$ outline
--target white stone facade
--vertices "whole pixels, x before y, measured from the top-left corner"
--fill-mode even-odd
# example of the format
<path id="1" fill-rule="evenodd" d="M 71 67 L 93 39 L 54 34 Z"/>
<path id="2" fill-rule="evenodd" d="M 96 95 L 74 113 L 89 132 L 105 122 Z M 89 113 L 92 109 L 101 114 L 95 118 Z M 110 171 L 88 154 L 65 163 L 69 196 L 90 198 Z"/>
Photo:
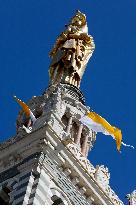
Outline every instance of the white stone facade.
<path id="1" fill-rule="evenodd" d="M 43 112 L 35 124 L 31 129 L 27 128 L 24 129 L 24 124 L 21 128 L 21 118 L 19 115 L 20 125 L 17 135 L 0 146 L 0 161 L 1 165 L 0 169 L 1 177 L 1 191 L 6 186 L 10 191 L 10 203 L 14 205 L 24 205 L 28 204 L 41 205 L 50 205 L 58 203 L 58 204 L 75 205 L 123 205 L 119 198 L 109 186 L 109 180 L 110 176 L 107 168 L 100 166 L 94 167 L 82 153 L 81 147 L 74 143 L 74 139 L 72 137 L 72 124 L 68 125 L 70 126 L 69 133 L 66 132 L 66 128 L 61 119 L 65 112 L 69 117 L 72 116 L 72 121 L 76 122 L 80 127 L 79 118 L 86 113 L 88 109 L 75 96 L 75 99 L 71 98 L 69 92 L 61 85 L 57 89 L 51 92 L 51 94 L 49 89 L 43 96 L 33 98 L 29 103 L 30 107 L 32 105 L 31 109 L 35 110 L 38 102 L 40 107 L 42 105 Z M 84 127 L 84 131 L 88 136 L 88 145 L 92 148 L 96 137 L 93 132 Z"/>

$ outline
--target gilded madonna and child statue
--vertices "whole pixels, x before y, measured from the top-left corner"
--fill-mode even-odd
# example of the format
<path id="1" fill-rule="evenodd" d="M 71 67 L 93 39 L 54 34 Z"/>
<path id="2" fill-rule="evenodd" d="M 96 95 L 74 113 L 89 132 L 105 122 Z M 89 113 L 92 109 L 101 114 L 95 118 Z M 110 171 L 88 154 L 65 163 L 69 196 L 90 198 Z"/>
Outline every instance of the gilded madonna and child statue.
<path id="1" fill-rule="evenodd" d="M 86 67 L 90 57 L 91 57 L 95 47 L 94 43 L 93 38 L 92 36 L 88 34 L 88 28 L 85 14 L 82 13 L 78 10 L 74 16 L 71 19 L 68 25 L 66 25 L 66 29 L 61 33 L 57 39 L 55 44 L 50 54 L 51 60 L 52 58 L 51 63 L 49 67 L 50 85 L 47 93 L 47 91 L 46 90 L 46 95 L 50 96 L 49 95 L 60 83 L 64 84 L 62 85 L 67 84 L 75 86 L 76 92 L 80 93 L 80 89 L 76 89 L 80 87 L 80 83 Z M 39 112 L 41 116 L 41 114 L 43 109 L 43 106 L 38 104 L 35 108 L 34 104 L 36 104 L 37 98 L 34 98 L 32 103 L 34 108 L 30 108 L 35 111 L 33 111 L 37 119 L 38 116 L 39 118 Z M 28 128 L 30 123 L 29 123 L 25 115 L 25 121 L 23 118 L 22 112 L 21 112 L 17 120 L 17 131 L 19 126 L 20 127 L 25 124 Z M 31 107 L 31 103 L 29 100 L 29 106 Z M 81 98 L 83 97 L 82 95 Z"/>
<path id="2" fill-rule="evenodd" d="M 38 96 L 34 96 L 26 103 L 14 96 L 15 100 L 22 108 L 17 117 L 16 126 L 17 131 L 16 135 L 0 145 L 0 205 L 12 204 L 15 205 L 88 205 L 124 205 L 114 191 L 110 188 L 110 174 L 107 167 L 100 165 L 94 166 L 87 157 L 89 152 L 93 147 L 96 140 L 96 131 L 88 127 L 80 120 L 84 116 L 91 110 L 86 106 L 83 95 L 79 88 L 86 66 L 94 50 L 94 43 L 93 39 L 88 33 L 88 29 L 85 15 L 78 10 L 75 15 L 70 21 L 66 28 L 59 36 L 50 54 L 52 61 L 49 68 L 50 80 L 50 84 L 43 94 Z M 136 191 L 133 191 L 132 194 L 126 195 L 130 205 L 136 205 Z"/>
<path id="3" fill-rule="evenodd" d="M 56 43 L 50 53 L 50 58 L 51 56 L 52 60 L 49 71 L 51 82 L 53 84 L 57 84 L 61 82 L 64 83 L 68 83 L 73 85 L 79 88 L 80 86 L 80 82 L 81 80 L 86 67 L 87 63 L 93 52 L 95 47 L 94 42 L 92 36 L 88 35 L 88 29 L 85 15 L 79 11 L 77 11 L 76 15 L 73 17 L 68 25 L 66 25 L 66 30 L 62 32 L 58 38 L 57 37 Z"/>

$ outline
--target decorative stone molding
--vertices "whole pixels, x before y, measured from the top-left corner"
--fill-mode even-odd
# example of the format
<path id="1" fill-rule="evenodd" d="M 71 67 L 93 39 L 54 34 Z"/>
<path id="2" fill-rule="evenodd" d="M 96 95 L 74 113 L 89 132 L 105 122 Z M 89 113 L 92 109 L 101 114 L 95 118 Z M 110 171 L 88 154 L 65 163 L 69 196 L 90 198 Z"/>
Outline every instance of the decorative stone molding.
<path id="1" fill-rule="evenodd" d="M 89 205 L 94 205 L 93 201 L 94 203 L 94 198 L 91 196 L 90 195 L 87 199 L 87 203 L 88 202 L 91 204 Z"/>
<path id="2" fill-rule="evenodd" d="M 65 175 L 68 176 L 71 174 L 71 170 L 68 168 L 67 167 L 64 171 Z"/>
<path id="3" fill-rule="evenodd" d="M 105 169 L 104 165 L 99 166 L 98 164 L 96 167 L 95 176 L 95 178 L 97 182 L 99 185 L 100 186 L 105 190 L 107 189 L 109 184 L 110 174 L 108 171 L 108 170 L 107 166 Z"/>
<path id="4" fill-rule="evenodd" d="M 110 174 L 107 167 L 104 167 L 104 165 L 99 166 L 98 164 L 96 167 L 95 178 L 98 184 L 104 191 L 109 197 L 114 204 L 119 205 L 123 205 L 123 202 L 122 202 L 111 188 L 109 185 Z"/>
<path id="5" fill-rule="evenodd" d="M 80 148 L 72 141 L 70 133 L 69 136 L 64 130 L 65 125 L 61 122 L 61 118 L 66 111 L 68 111 L 68 114 L 72 114 L 73 118 L 78 122 L 80 117 L 87 112 L 87 108 L 81 103 L 77 103 L 76 99 L 83 97 L 79 93 L 74 96 L 75 99 L 72 99 L 71 95 L 74 91 L 74 88 L 71 92 L 69 85 L 69 92 L 67 92 L 67 85 L 65 91 L 65 95 L 66 96 L 62 95 L 65 85 L 61 84 L 60 83 L 59 88 L 54 88 L 53 92 L 52 92 L 47 96 L 37 97 L 34 98 L 28 103 L 32 109 L 36 109 L 37 104 L 38 105 L 43 107 L 43 113 L 34 125 L 30 134 L 27 134 L 25 130 L 21 126 L 18 130 L 18 135 L 12 138 L 5 143 L 0 146 L 0 150 L 4 149 L 9 146 L 16 143 L 18 141 L 26 138 L 30 139 L 32 134 L 34 136 L 37 130 L 41 128 L 48 130 L 51 134 L 50 139 L 45 131 L 45 135 L 46 141 L 37 141 L 37 147 L 31 140 L 28 144 L 26 141 L 24 152 L 25 153 L 31 149 L 36 149 L 40 150 L 48 148 L 51 148 L 52 151 L 55 152 L 55 147 L 50 140 L 56 137 L 61 141 L 72 154 L 74 158 L 76 158 L 78 162 L 88 174 L 92 177 L 105 193 L 113 202 L 113 204 L 119 205 L 123 204 L 112 190 L 109 185 L 109 175 L 108 170 L 103 167 L 105 166 L 99 166 L 95 168 L 89 161 L 86 157 L 84 157 L 80 151 Z M 21 160 L 20 156 L 16 157 L 11 155 L 8 159 L 4 159 L 5 163 L 4 165 L 3 161 L 0 161 L 1 166 L 5 167 L 12 166 L 17 163 Z M 85 126 L 84 129 L 84 134 L 88 136 L 88 146 L 92 147 L 95 141 L 96 137 L 94 132 L 90 132 Z M 24 166 L 20 166 L 19 169 L 27 169 L 29 163 L 25 163 Z M 78 186 L 78 179 L 73 180 L 73 185 Z M 71 176 L 70 172 L 64 174 L 71 177 Z M 85 192 L 85 189 L 79 191 L 86 193 Z M 34 159 L 33 166 L 36 163 Z M 59 158 L 59 153 L 57 154 L 58 158 Z M 91 204 L 92 200 L 88 203 Z M 40 158 L 38 162 L 40 164 Z M 82 187 L 78 187 L 78 191 L 79 189 Z M 73 113 L 71 113 L 72 109 Z M 48 94 L 48 89 L 47 92 Z"/>
<path id="6" fill-rule="evenodd" d="M 23 136 L 16 136 L 12 137 L 8 140 L 5 142 L 1 144 L 0 145 L 0 151 L 1 151 L 6 148 L 15 143 L 18 139 L 23 138 L 24 134 Z M 26 134 L 26 133 L 25 132 L 25 134 Z"/>
<path id="7" fill-rule="evenodd" d="M 86 188 L 85 187 L 81 187 L 79 190 L 81 194 L 85 194 L 86 190 Z"/>
<path id="8" fill-rule="evenodd" d="M 83 156 L 81 152 L 80 152 L 78 147 L 73 143 L 71 143 L 67 145 L 68 149 L 73 153 L 74 157 L 76 157 L 81 164 L 88 173 L 94 178 L 95 168 L 94 167 L 87 158 Z"/>
<path id="9" fill-rule="evenodd" d="M 5 156 L 7 157 L 0 160 L 1 167 L 0 165 L 1 170 L 4 169 L 6 169 L 17 164 L 18 163 L 22 160 L 22 156 L 20 154 L 16 153 L 12 153 L 12 154 Z"/>
<path id="10" fill-rule="evenodd" d="M 134 190 L 131 194 L 127 194 L 126 198 L 128 199 L 129 203 L 129 205 L 136 205 L 136 190 Z"/>
<path id="11" fill-rule="evenodd" d="M 95 170 L 95 168 L 90 162 L 90 161 L 85 158 L 79 150 L 79 148 L 73 143 L 67 145 L 68 148 L 78 160 L 79 162 L 84 168 L 96 181 L 101 188 L 111 200 L 115 205 L 123 205 L 123 202 L 122 202 L 111 188 L 109 185 L 110 173 L 108 172 L 108 168 L 105 168 L 104 165 L 98 166 L 97 166 Z"/>
<path id="12" fill-rule="evenodd" d="M 55 196 L 54 195 L 61 199 L 62 199 L 64 205 L 72 205 L 69 199 L 65 193 L 64 194 L 64 190 L 63 192 L 60 188 L 57 187 L 53 187 L 55 188 L 51 188 L 51 196 Z"/>
<path id="13" fill-rule="evenodd" d="M 136 190 L 134 190 L 131 195 L 130 205 L 136 205 Z"/>
<path id="14" fill-rule="evenodd" d="M 73 185 L 77 185 L 79 182 L 80 181 L 78 177 L 75 177 L 71 180 Z"/>
<path id="15" fill-rule="evenodd" d="M 61 189 L 65 190 L 65 192 L 69 198 L 73 203 L 73 204 L 84 205 L 89 205 L 89 204 L 86 200 L 84 196 L 77 189 L 70 181 L 65 174 L 65 173 L 59 171 L 59 170 L 55 164 L 48 155 L 45 155 L 44 161 L 43 164 L 45 167 L 45 169 L 49 169 L 48 170 L 52 176 L 54 180 L 58 185 L 58 186 L 62 188 Z"/>

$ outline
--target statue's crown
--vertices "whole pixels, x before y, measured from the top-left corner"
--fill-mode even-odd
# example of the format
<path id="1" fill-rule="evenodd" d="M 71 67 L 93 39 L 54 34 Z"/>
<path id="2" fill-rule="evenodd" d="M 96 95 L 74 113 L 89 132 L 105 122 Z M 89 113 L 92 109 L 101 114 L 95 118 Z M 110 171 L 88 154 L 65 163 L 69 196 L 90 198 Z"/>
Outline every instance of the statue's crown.
<path id="1" fill-rule="evenodd" d="M 77 10 L 76 14 L 71 18 L 70 24 L 75 25 L 76 24 L 82 26 L 86 25 L 86 18 L 85 14 L 84 14 L 78 10 Z"/>

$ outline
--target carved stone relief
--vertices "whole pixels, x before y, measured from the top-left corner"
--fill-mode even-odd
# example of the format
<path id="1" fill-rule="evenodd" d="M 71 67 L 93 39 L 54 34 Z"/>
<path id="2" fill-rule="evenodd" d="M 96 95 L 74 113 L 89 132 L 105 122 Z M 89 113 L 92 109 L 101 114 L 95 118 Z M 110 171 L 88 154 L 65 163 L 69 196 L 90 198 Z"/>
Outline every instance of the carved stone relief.
<path id="1" fill-rule="evenodd" d="M 105 190 L 107 189 L 109 184 L 110 174 L 108 171 L 108 170 L 107 166 L 105 169 L 104 165 L 99 166 L 98 164 L 96 167 L 95 178 L 99 185 Z"/>

